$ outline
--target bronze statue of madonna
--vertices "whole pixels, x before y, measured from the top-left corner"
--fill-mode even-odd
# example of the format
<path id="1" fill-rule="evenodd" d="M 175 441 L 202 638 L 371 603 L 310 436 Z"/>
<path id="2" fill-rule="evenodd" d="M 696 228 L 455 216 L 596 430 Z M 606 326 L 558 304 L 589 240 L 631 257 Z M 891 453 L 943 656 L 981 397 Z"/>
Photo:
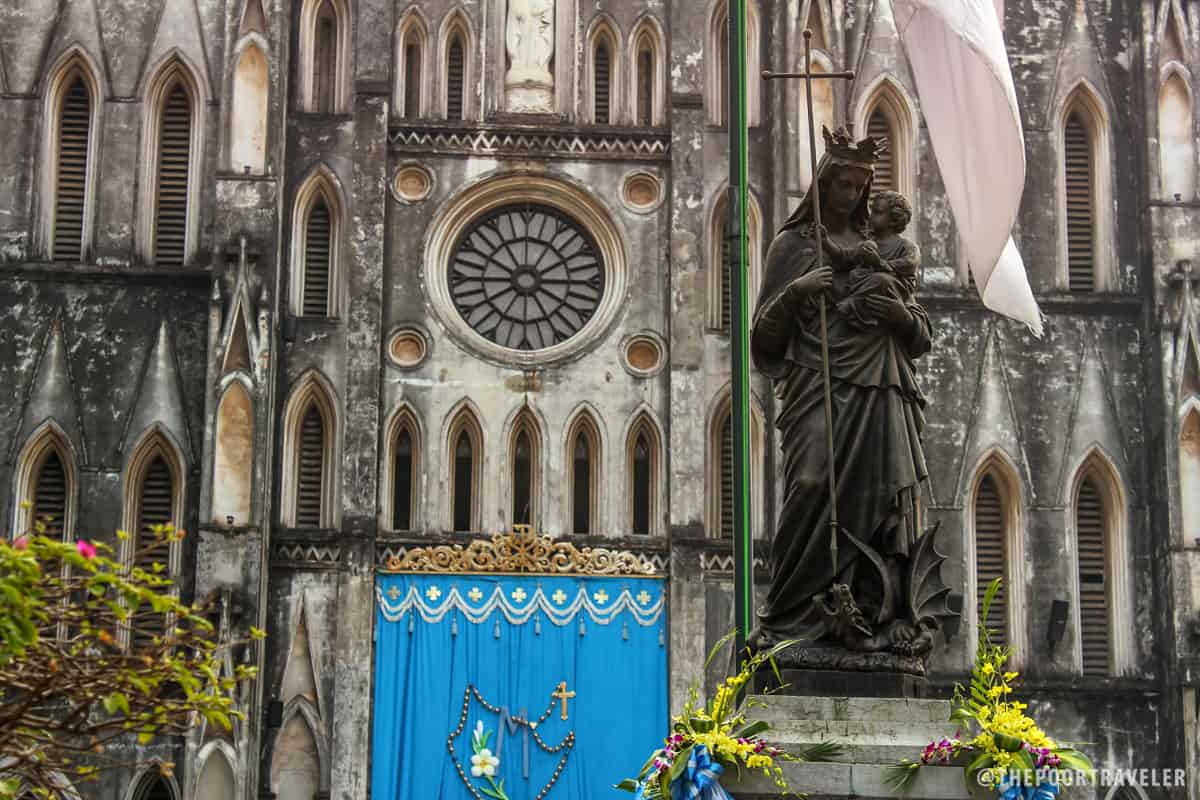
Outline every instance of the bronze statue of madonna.
<path id="1" fill-rule="evenodd" d="M 774 380 L 777 401 L 776 424 L 781 433 L 785 492 L 771 551 L 772 582 L 751 643 L 760 646 L 789 637 L 802 640 L 814 668 L 923 672 L 923 662 L 945 609 L 938 567 L 941 561 L 922 525 L 920 486 L 928 475 L 921 441 L 926 401 L 914 375 L 914 361 L 930 350 L 932 332 L 927 312 L 912 298 L 912 268 L 920 255 L 906 239 L 905 262 L 890 262 L 882 256 L 871 226 L 887 227 L 894 202 L 878 198 L 871 207 L 873 164 L 883 142 L 869 138 L 855 143 L 845 132 L 825 132 L 826 151 L 818 166 L 824 258 L 818 267 L 816 228 L 811 190 L 780 230 L 768 250 L 763 284 L 751 326 L 751 351 L 756 367 Z M 838 486 L 838 541 L 836 566 L 830 551 L 830 495 L 819 300 L 826 299 L 833 447 Z M 906 276 L 889 265 L 901 263 L 910 269 Z M 892 657 L 863 658 L 874 652 Z"/>

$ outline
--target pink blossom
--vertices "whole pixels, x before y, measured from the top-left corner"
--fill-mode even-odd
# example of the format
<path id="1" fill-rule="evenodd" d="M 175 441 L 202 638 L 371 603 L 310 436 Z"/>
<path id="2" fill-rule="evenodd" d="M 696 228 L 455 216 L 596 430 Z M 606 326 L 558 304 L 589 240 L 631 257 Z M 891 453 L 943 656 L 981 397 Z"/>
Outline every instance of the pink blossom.
<path id="1" fill-rule="evenodd" d="M 82 539 L 77 541 L 76 546 L 77 552 L 86 559 L 94 559 L 97 553 L 95 546 L 87 540 Z"/>
<path id="2" fill-rule="evenodd" d="M 29 543 L 27 537 L 21 536 L 14 540 L 13 544 L 13 548 L 17 550 L 24 550 L 28 548 Z"/>

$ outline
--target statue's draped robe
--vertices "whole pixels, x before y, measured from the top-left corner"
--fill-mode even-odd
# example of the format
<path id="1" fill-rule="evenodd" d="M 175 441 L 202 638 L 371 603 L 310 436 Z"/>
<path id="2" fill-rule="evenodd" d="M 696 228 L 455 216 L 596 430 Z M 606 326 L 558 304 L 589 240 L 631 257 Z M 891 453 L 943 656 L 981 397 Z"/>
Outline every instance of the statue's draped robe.
<path id="1" fill-rule="evenodd" d="M 845 277 L 839 272 L 827 304 L 835 460 L 838 480 L 838 524 L 880 557 L 877 562 L 846 536 L 839 534 L 836 576 L 831 562 L 829 492 L 819 313 L 816 296 L 796 304 L 784 294 L 788 284 L 816 267 L 816 244 L 811 223 L 800 220 L 788 223 L 769 248 L 762 289 L 753 322 L 751 347 L 756 367 L 775 381 L 785 476 L 785 497 L 772 547 L 772 585 L 759 615 L 761 628 L 774 635 L 814 640 L 826 631 L 811 599 L 829 588 L 836 578 L 849 584 L 868 624 L 874 625 L 907 615 L 900 574 L 891 577 L 892 595 L 884 595 L 879 567 L 890 555 L 907 554 L 920 532 L 919 484 L 928 476 L 921 444 L 925 400 L 914 378 L 913 360 L 931 349 L 931 330 L 926 312 L 914 302 L 908 305 L 914 321 L 901 329 L 880 325 L 866 331 L 854 326 L 834 308 L 845 292 Z"/>

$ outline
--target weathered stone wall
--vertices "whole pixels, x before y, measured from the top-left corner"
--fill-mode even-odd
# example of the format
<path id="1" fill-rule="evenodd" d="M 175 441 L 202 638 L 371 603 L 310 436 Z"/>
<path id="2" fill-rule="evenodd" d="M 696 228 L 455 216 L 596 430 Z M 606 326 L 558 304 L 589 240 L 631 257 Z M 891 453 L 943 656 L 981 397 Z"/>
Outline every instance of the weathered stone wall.
<path id="1" fill-rule="evenodd" d="M 381 553 L 417 539 L 443 540 L 449 526 L 449 419 L 469 400 L 484 435 L 480 528 L 491 531 L 511 523 L 508 436 L 517 413 L 527 408 L 539 424 L 539 528 L 558 537 L 569 529 L 567 429 L 583 408 L 595 417 L 601 440 L 599 529 L 586 541 L 629 544 L 626 439 L 636 414 L 654 419 L 664 443 L 655 548 L 671 569 L 671 697 L 678 704 L 705 652 L 731 621 L 729 561 L 709 538 L 713 418 L 729 388 L 730 339 L 711 325 L 713 221 L 726 180 L 727 128 L 712 122 L 710 27 L 718 8 L 700 2 L 562 2 L 556 115 L 529 120 L 499 113 L 504 68 L 498 8 L 439 0 L 350 3 L 343 107 L 331 115 L 302 112 L 301 2 L 221 0 L 58 4 L 39 0 L 0 7 L 0 384 L 11 388 L 0 400 L 0 508 L 16 519 L 15 476 L 22 445 L 47 418 L 61 427 L 79 463 L 77 534 L 104 538 L 123 523 L 123 468 L 146 420 L 157 422 L 177 440 L 187 462 L 181 583 L 188 596 L 223 596 L 230 633 L 264 626 L 269 642 L 247 654 L 264 668 L 246 704 L 252 720 L 226 737 L 199 732 L 185 743 L 156 745 L 142 754 L 178 760 L 177 784 L 189 800 L 214 740 L 234 754 L 235 795 L 248 798 L 309 781 L 333 798 L 366 797 L 369 757 L 374 569 Z M 886 2 L 781 0 L 755 6 L 764 68 L 799 69 L 799 31 L 817 21 L 828 61 L 859 76 L 833 91 L 833 120 L 853 124 L 884 77 L 912 109 L 913 235 L 924 253 L 921 295 L 937 331 L 934 351 L 920 363 L 929 402 L 930 518 L 941 522 L 947 579 L 962 592 L 969 572 L 971 490 L 983 459 L 998 452 L 1018 475 L 1022 516 L 1026 687 L 1054 732 L 1087 743 L 1105 767 L 1196 767 L 1198 551 L 1182 538 L 1178 451 L 1182 413 L 1200 386 L 1186 377 L 1200 334 L 1176 264 L 1195 259 L 1196 202 L 1160 197 L 1157 119 L 1162 67 L 1172 57 L 1195 70 L 1200 20 L 1172 16 L 1181 47 L 1167 54 L 1169 3 L 1145 1 L 1006 0 L 1005 29 L 1027 141 L 1027 186 L 1015 235 L 1047 320 L 1042 340 L 983 310 L 973 295 L 914 88 Z M 589 199 L 617 231 L 627 266 L 625 292 L 610 324 L 580 351 L 552 364 L 498 360 L 453 330 L 429 288 L 431 231 L 455 203 L 506 174 L 553 183 Z M 1128 674 L 1105 680 L 1078 675 L 1075 622 L 1052 650 L 1045 641 L 1051 600 L 1075 596 L 1072 489 L 1079 466 L 1097 452 L 1110 463 L 1123 493 L 1129 564 Z M 148 266 L 143 247 L 146 85 L 172 55 L 191 69 L 202 99 L 196 254 L 183 270 Z M 47 262 L 42 238 L 45 97 L 52 70 L 74 48 L 96 67 L 101 96 L 92 243 L 81 264 Z M 1065 292 L 1059 208 L 1062 104 L 1081 84 L 1093 91 L 1107 123 L 1108 292 L 1084 295 Z M 649 14 L 665 34 L 665 126 L 606 129 L 588 124 L 586 34 L 603 13 L 618 34 L 625 77 L 620 108 L 628 112 L 629 34 Z M 282 427 L 292 392 L 313 374 L 328 385 L 337 420 L 333 525 L 315 530 L 281 527 Z M 750 178 L 761 234 L 757 254 L 802 195 L 799 94 L 794 83 L 762 85 L 750 139 Z M 289 306 L 296 195 L 318 173 L 328 181 L 342 209 L 336 319 L 295 317 Z M 231 526 L 215 512 L 213 474 L 219 404 L 232 379 L 246 387 L 254 414 L 250 517 Z M 265 168 L 260 175 L 231 168 L 231 96 L 238 53 L 253 42 L 269 63 Z M 423 445 L 415 531 L 397 532 L 384 514 L 389 423 L 404 408 L 417 420 Z M 401 120 L 394 97 L 397 26 L 413 6 L 426 27 L 426 115 Z M 466 120 L 439 121 L 441 33 L 456 9 L 472 34 Z M 755 408 L 762 430 L 758 535 L 769 536 L 779 495 L 770 385 L 755 375 Z M 970 662 L 973 626 L 965 620 L 959 635 L 935 652 L 936 685 L 945 690 Z M 622 366 L 626 340 L 645 333 L 664 343 L 667 363 L 648 377 Z M 388 357 L 388 341 L 401 328 L 421 332 L 428 352 L 416 367 L 401 368 Z M 634 171 L 657 179 L 660 203 L 634 210 L 622 197 Z M 433 179 L 427 198 L 404 199 L 393 183 L 400 168 L 419 166 Z M 113 774 L 89 796 L 123 798 L 133 776 Z M 249 367 L 229 367 L 238 324 L 247 332 Z"/>

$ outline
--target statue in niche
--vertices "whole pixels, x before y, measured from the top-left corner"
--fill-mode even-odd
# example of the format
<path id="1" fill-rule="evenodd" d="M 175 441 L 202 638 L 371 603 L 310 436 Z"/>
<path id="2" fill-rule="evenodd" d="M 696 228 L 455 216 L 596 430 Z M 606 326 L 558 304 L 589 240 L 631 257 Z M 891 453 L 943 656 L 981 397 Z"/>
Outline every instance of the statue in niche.
<path id="1" fill-rule="evenodd" d="M 553 76 L 550 68 L 554 53 L 554 23 L 555 7 L 554 0 L 508 0 L 505 38 L 508 61 L 505 83 L 508 110 L 519 112 L 551 112 L 553 108 Z"/>
<path id="2" fill-rule="evenodd" d="M 920 487 L 928 476 L 921 440 L 926 400 L 916 380 L 914 361 L 931 350 L 932 332 L 928 315 L 912 294 L 920 251 L 900 235 L 911 216 L 911 206 L 895 193 L 880 193 L 872 208 L 871 189 L 875 158 L 887 142 L 869 137 L 856 143 L 843 129 L 833 134 L 824 129 L 826 149 L 817 170 L 821 207 L 823 262 L 819 268 L 812 190 L 782 227 L 768 251 L 762 288 L 752 322 L 750 348 L 757 368 L 773 379 L 778 400 L 777 425 L 782 435 L 785 494 L 772 547 L 772 583 L 750 643 L 760 648 L 784 639 L 802 640 L 780 656 L 781 666 L 812 669 L 888 671 L 920 675 L 947 606 L 939 568 L 943 557 L 933 548 L 934 529 L 924 531 Z M 819 301 L 826 302 L 834 459 L 838 484 L 837 563 L 832 559 L 829 471 Z"/>

